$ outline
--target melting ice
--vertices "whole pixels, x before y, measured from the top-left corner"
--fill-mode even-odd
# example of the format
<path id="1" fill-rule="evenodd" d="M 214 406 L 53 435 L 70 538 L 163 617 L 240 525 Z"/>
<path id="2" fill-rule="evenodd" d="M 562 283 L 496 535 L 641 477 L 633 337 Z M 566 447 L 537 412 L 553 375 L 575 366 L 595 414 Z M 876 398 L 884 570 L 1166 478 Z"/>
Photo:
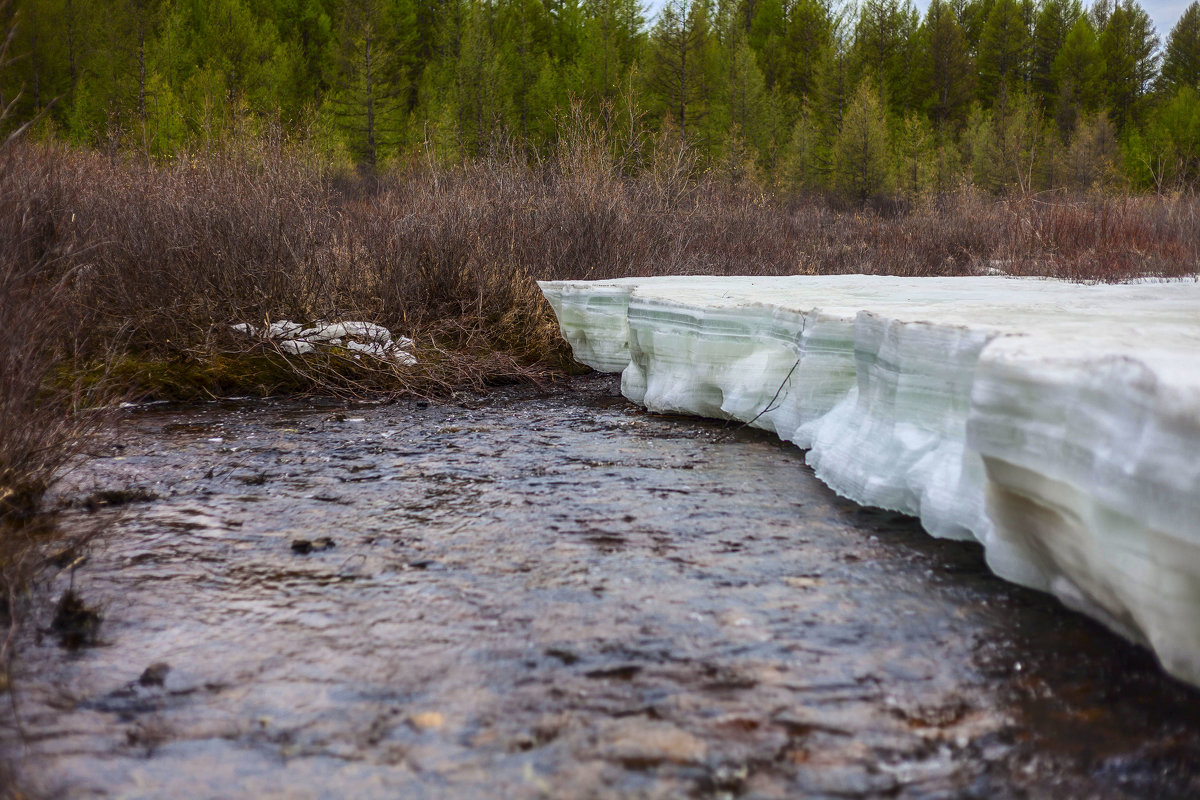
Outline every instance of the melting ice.
<path id="1" fill-rule="evenodd" d="M 808 450 L 807 460 L 828 486 L 857 502 L 915 515 L 933 536 L 979 540 L 994 571 L 1008 580 L 1046 591 L 1155 651 L 1169 673 L 1200 686 L 1200 283 L 1190 282 L 1081 285 L 1037 278 L 778 277 L 774 278 L 684 277 L 541 283 L 577 359 L 601 371 L 622 372 L 622 393 L 653 411 L 690 413 L 750 422 Z"/>

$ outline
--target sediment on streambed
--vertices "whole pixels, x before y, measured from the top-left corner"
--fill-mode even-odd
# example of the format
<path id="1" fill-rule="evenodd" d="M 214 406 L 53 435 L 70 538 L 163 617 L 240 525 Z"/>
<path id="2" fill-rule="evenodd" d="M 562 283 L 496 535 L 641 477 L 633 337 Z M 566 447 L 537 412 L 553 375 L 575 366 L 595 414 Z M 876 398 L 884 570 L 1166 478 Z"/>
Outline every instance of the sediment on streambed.
<path id="1" fill-rule="evenodd" d="M 693 413 L 742 421 L 808 448 L 807 460 L 824 483 L 857 502 L 915 515 L 934 536 L 973 539 L 984 545 L 990 567 L 1004 578 L 1045 591 L 1153 650 L 1171 674 L 1200 685 L 1200 633 L 1192 623 L 1200 593 L 1200 467 L 1191 455 L 1200 445 L 1200 289 L 1194 281 L 1085 286 L 1041 279 L 830 276 L 785 278 L 682 278 L 541 284 L 578 359 L 599 369 L 613 369 L 623 356 L 622 387 L 624 395 L 654 411 Z"/>

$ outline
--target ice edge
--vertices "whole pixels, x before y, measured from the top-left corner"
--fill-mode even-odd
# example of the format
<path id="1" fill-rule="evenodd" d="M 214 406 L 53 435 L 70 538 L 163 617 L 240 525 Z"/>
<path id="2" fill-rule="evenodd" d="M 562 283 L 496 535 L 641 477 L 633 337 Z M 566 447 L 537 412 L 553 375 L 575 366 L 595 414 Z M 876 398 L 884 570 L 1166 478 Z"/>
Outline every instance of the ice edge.
<path id="1" fill-rule="evenodd" d="M 830 276 L 773 278 L 670 277 L 589 282 L 541 282 L 576 359 L 600 371 L 621 372 L 624 396 L 654 411 L 687 413 L 750 422 L 802 447 L 817 476 L 838 493 L 857 502 L 915 515 L 932 536 L 978 540 L 993 571 L 1008 580 L 1045 591 L 1154 651 L 1169 673 L 1200 686 L 1200 425 L 1200 284 L 1189 282 L 1086 286 L 1039 279 Z"/>

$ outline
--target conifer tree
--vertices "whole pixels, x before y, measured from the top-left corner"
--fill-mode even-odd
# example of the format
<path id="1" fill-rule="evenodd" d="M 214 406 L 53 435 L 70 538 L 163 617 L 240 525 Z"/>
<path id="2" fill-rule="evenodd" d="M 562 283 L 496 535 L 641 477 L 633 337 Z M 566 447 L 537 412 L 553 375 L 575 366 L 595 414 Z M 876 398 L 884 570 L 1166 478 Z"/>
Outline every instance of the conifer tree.
<path id="1" fill-rule="evenodd" d="M 1134 131 L 1129 137 L 1126 157 L 1131 171 L 1140 184 L 1159 192 L 1200 188 L 1200 96 L 1193 87 L 1183 87 L 1153 112 L 1144 131 Z"/>
<path id="2" fill-rule="evenodd" d="M 1023 94 L 1009 91 L 1006 84 L 1002 84 L 1000 92 L 991 109 L 977 111 L 966 136 L 972 153 L 972 164 L 975 182 L 987 190 L 996 194 L 1014 191 L 1025 193 L 1032 189 L 1037 159 L 1041 157 L 1044 131 L 1040 115 L 1035 105 Z"/>
<path id="3" fill-rule="evenodd" d="M 1032 87 L 1044 109 L 1052 108 L 1059 95 L 1054 66 L 1055 59 L 1064 46 L 1067 37 L 1075 23 L 1083 15 L 1078 0 L 1044 0 L 1037 15 L 1031 46 L 1031 61 L 1030 68 Z"/>
<path id="4" fill-rule="evenodd" d="M 785 24 L 786 14 L 782 0 L 756 0 L 747 39 L 755 55 L 756 63 L 764 76 L 766 89 L 771 89 L 782 80 L 787 67 L 784 45 Z"/>
<path id="5" fill-rule="evenodd" d="M 861 81 L 844 115 L 833 149 L 833 169 L 835 186 L 845 197 L 862 202 L 891 191 L 893 184 L 891 165 L 891 148 L 884 107 L 868 76 Z"/>
<path id="6" fill-rule="evenodd" d="M 1092 21 L 1087 15 L 1082 15 L 1075 21 L 1055 59 L 1052 67 L 1051 80 L 1058 89 L 1054 112 L 1062 133 L 1069 134 L 1073 128 L 1075 119 L 1082 113 L 1093 113 L 1101 107 L 1103 94 L 1102 77 L 1103 59 Z"/>
<path id="7" fill-rule="evenodd" d="M 543 67 L 550 45 L 550 21 L 541 2 L 537 0 L 505 0 L 496 5 L 496 38 L 508 103 L 515 116 L 513 131 L 523 142 L 531 142 L 531 128 L 541 129 L 541 120 L 530 117 L 552 116 L 551 109 L 543 109 L 535 96 L 535 88 L 541 84 Z M 541 85 L 543 91 L 553 88 Z"/>
<path id="8" fill-rule="evenodd" d="M 1101 111 L 1081 118 L 1074 131 L 1067 149 L 1065 162 L 1067 184 L 1076 191 L 1087 191 L 1113 183 L 1115 179 L 1116 166 L 1119 150 L 1115 129 L 1109 121 L 1105 112 Z"/>
<path id="9" fill-rule="evenodd" d="M 921 115 L 911 111 L 904 119 L 899 131 L 897 151 L 897 187 L 902 194 L 912 200 L 919 200 L 927 194 L 934 183 L 936 170 L 935 159 L 934 135 L 928 121 Z"/>
<path id="10" fill-rule="evenodd" d="M 454 73 L 454 91 L 457 126 L 461 152 L 473 156 L 481 156 L 500 129 L 506 113 L 505 100 L 500 83 L 501 67 L 499 56 L 490 32 L 487 9 L 477 0 L 470 0 L 462 31 L 460 45 Z"/>
<path id="11" fill-rule="evenodd" d="M 297 110 L 305 105 L 318 102 L 328 88 L 334 67 L 334 3 L 330 0 L 271 0 L 274 18 L 280 40 L 295 51 L 292 60 L 294 71 L 290 78 L 290 97 L 281 98 L 281 106 Z"/>
<path id="12" fill-rule="evenodd" d="M 790 6 L 787 13 L 784 41 L 785 62 L 783 82 L 785 90 L 798 100 L 803 100 L 811 96 L 815 89 L 822 69 L 830 57 L 833 46 L 833 24 L 829 9 L 822 0 L 795 0 Z"/>
<path id="13" fill-rule="evenodd" d="M 411 43 L 415 20 L 410 7 L 385 0 L 347 0 L 343 7 L 338 33 L 339 46 L 331 100 L 338 128 L 343 134 L 352 157 L 366 169 L 373 170 L 387 153 L 392 152 L 402 138 L 402 118 L 408 84 L 407 75 L 400 56 Z"/>
<path id="14" fill-rule="evenodd" d="M 1030 47 L 1030 33 L 1023 16 L 1021 6 L 1014 0 L 996 0 L 981 33 L 977 63 L 978 67 L 980 100 L 986 105 L 990 105 L 999 94 L 1001 85 L 1005 85 L 1010 92 L 1024 90 Z"/>
<path id="15" fill-rule="evenodd" d="M 670 0 L 661 12 L 650 37 L 647 77 L 649 91 L 657 101 L 658 108 L 672 117 L 683 140 L 687 140 L 693 128 L 708 111 L 706 100 L 711 84 L 707 72 L 710 67 L 711 45 L 707 14 L 700 0 L 696 0 L 689 5 L 682 0 Z"/>
<path id="16" fill-rule="evenodd" d="M 623 79 L 643 44 L 643 37 L 641 33 L 642 20 L 636 0 L 588 0 L 583 7 L 584 13 L 583 34 L 578 55 L 575 62 L 577 67 L 575 88 L 585 101 L 595 103 L 594 108 L 599 108 L 603 102 L 612 102 L 618 95 Z"/>
<path id="17" fill-rule="evenodd" d="M 739 31 L 735 36 L 729 61 L 727 88 L 727 100 L 728 114 L 735 133 L 753 150 L 756 157 L 763 154 L 767 145 L 765 125 L 767 95 L 763 73 L 759 70 L 755 54 L 744 35 Z"/>
<path id="18" fill-rule="evenodd" d="M 1142 100 L 1150 88 L 1157 65 L 1158 38 L 1148 14 L 1133 0 L 1122 0 L 1113 7 L 1099 36 L 1099 44 L 1103 60 L 1103 77 L 1109 112 L 1119 132 L 1141 117 Z"/>
<path id="19" fill-rule="evenodd" d="M 107 146 L 146 146 L 145 127 L 148 117 L 150 83 L 154 68 L 152 52 L 159 37 L 160 7 L 146 0 L 117 0 L 102 10 L 108 15 L 103 24 L 89 26 L 86 49 L 79 50 L 76 66 L 78 72 L 68 124 L 73 137 L 78 141 L 97 143 L 104 141 Z M 95 12 L 102 11 L 98 5 L 92 7 Z"/>
<path id="20" fill-rule="evenodd" d="M 977 56 L 980 41 L 982 37 L 983 31 L 996 0 L 951 0 L 951 5 L 967 40 L 969 50 L 973 56 Z"/>
<path id="21" fill-rule="evenodd" d="M 917 75 L 926 98 L 927 110 L 936 128 L 940 129 L 945 126 L 959 127 L 963 124 L 974 93 L 974 65 L 968 52 L 966 38 L 950 6 L 941 0 L 932 0 L 922 26 L 921 41 L 924 53 Z"/>
<path id="22" fill-rule="evenodd" d="M 1192 2 L 1186 9 L 1168 36 L 1162 63 L 1159 85 L 1166 94 L 1173 95 L 1179 88 L 1188 87 L 1200 90 L 1200 2 Z"/>
<path id="23" fill-rule="evenodd" d="M 785 185 L 795 191 L 815 192 L 828 188 L 827 182 L 831 164 L 831 156 L 829 144 L 820 120 L 811 103 L 805 103 L 796 120 L 783 164 Z"/>
<path id="24" fill-rule="evenodd" d="M 912 3 L 901 4 L 898 0 L 865 0 L 860 9 L 854 30 L 851 54 L 854 76 L 859 79 L 870 76 L 874 92 L 884 94 L 888 106 L 901 111 L 909 107 L 911 100 L 911 70 L 915 33 L 919 24 Z"/>
<path id="25" fill-rule="evenodd" d="M 48 109 L 63 98 L 70 90 L 69 73 L 65 68 L 68 56 L 58 35 L 56 19 L 61 10 L 56 0 L 28 0 L 14 8 L 12 66 L 9 78 L 13 86 L 21 86 L 20 98 L 12 113 L 21 118 L 30 119 Z"/>

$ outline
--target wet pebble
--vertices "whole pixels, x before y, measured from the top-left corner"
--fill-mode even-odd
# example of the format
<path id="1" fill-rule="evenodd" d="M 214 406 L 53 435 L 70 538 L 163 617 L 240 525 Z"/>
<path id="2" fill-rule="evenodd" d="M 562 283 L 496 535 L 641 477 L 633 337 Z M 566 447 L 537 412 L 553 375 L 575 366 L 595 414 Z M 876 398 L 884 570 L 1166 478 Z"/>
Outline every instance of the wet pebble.
<path id="1" fill-rule="evenodd" d="M 893 796 L 900 785 L 894 776 L 873 770 L 867 766 L 856 764 L 843 765 L 835 764 L 817 764 L 800 769 L 795 785 L 798 796 L 811 798 L 831 797 L 838 798 L 858 798 Z"/>
<path id="2" fill-rule="evenodd" d="M 331 537 L 323 537 L 315 539 L 294 539 L 291 543 L 291 550 L 297 554 L 302 555 L 329 550 L 334 548 L 337 545 Z"/>
<path id="3" fill-rule="evenodd" d="M 708 753 L 707 745 L 703 740 L 668 722 L 631 718 L 616 721 L 602 732 L 599 753 L 605 759 L 617 762 L 629 768 L 650 768 L 664 763 L 677 764 L 700 763 Z"/>
<path id="4" fill-rule="evenodd" d="M 167 675 L 171 668 L 169 664 L 165 662 L 157 662 L 147 667 L 142 673 L 138 680 L 138 684 L 144 687 L 162 686 Z"/>

